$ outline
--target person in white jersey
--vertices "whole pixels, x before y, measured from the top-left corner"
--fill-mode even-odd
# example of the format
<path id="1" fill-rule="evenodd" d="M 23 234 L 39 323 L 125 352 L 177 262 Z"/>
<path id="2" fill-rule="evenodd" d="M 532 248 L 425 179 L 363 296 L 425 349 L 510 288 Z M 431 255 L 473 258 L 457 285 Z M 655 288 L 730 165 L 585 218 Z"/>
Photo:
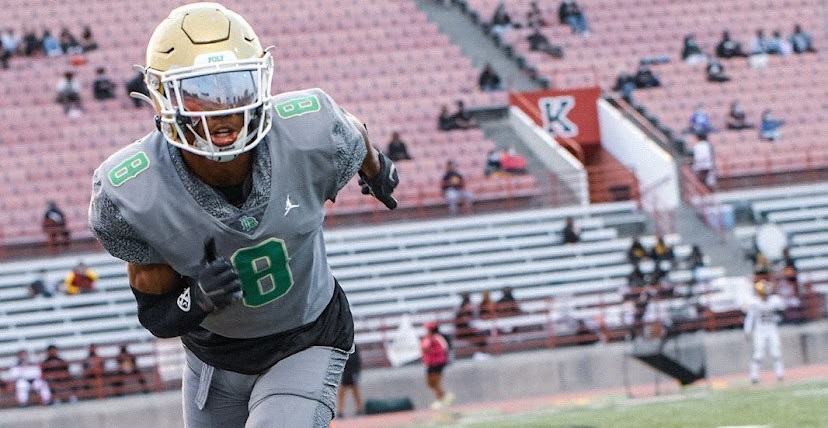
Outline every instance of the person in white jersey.
<path id="1" fill-rule="evenodd" d="M 784 310 L 784 303 L 778 295 L 772 293 L 772 286 L 767 280 L 760 280 L 754 283 L 754 289 L 757 297 L 748 308 L 744 322 L 744 331 L 748 339 L 752 339 L 753 345 L 753 352 L 750 367 L 750 380 L 755 384 L 759 382 L 759 370 L 767 348 L 772 359 L 776 377 L 778 381 L 782 381 L 784 377 L 784 371 L 778 325 L 781 321 Z"/>

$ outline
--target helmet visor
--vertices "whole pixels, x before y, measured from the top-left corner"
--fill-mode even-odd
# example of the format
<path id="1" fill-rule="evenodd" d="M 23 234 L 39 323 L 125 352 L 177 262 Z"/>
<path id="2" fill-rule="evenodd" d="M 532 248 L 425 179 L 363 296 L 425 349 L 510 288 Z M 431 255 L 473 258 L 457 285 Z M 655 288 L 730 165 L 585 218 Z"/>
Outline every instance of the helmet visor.
<path id="1" fill-rule="evenodd" d="M 244 70 L 200 75 L 182 79 L 176 82 L 175 95 L 172 100 L 173 106 L 185 113 L 210 112 L 226 111 L 244 107 L 258 102 L 259 92 L 257 72 L 249 70 Z"/>

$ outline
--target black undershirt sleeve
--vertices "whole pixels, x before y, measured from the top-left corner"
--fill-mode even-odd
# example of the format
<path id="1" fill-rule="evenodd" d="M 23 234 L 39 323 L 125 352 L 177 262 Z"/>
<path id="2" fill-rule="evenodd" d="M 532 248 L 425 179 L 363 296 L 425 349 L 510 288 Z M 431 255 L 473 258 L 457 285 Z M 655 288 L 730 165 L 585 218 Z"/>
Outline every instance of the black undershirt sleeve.
<path id="1" fill-rule="evenodd" d="M 163 338 L 170 338 L 180 336 L 197 328 L 207 315 L 191 298 L 189 288 L 181 293 L 168 293 L 159 295 L 143 293 L 131 287 L 137 301 L 139 322 L 156 337 Z"/>

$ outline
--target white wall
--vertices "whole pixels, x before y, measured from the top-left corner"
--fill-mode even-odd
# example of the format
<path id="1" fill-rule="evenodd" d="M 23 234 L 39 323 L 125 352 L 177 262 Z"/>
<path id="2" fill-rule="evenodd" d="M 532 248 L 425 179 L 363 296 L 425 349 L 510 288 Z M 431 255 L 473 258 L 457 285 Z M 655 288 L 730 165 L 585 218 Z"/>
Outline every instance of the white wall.
<path id="1" fill-rule="evenodd" d="M 545 131 L 540 127 L 519 108 L 513 106 L 509 108 L 510 125 L 524 143 L 549 170 L 554 172 L 563 183 L 575 194 L 580 205 L 589 205 L 589 194 L 588 183 L 585 169 L 582 163 L 575 158 L 571 153 L 561 146 Z"/>
<path id="2" fill-rule="evenodd" d="M 646 211 L 651 211 L 658 209 L 675 209 L 680 203 L 678 175 L 673 158 L 662 148 L 603 99 L 598 99 L 598 107 L 600 134 L 603 147 L 634 172 L 639 182 L 642 199 L 642 205 Z"/>

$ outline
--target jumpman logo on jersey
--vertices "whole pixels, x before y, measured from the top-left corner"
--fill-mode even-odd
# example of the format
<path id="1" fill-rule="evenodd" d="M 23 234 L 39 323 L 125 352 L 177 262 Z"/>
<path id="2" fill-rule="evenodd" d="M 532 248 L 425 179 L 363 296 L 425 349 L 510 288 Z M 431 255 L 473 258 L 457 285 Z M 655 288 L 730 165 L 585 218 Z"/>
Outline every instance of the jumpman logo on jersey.
<path id="1" fill-rule="evenodd" d="M 285 209 L 284 216 L 286 217 L 290 211 L 294 208 L 300 207 L 299 206 L 299 204 L 293 204 L 290 199 L 290 197 L 288 194 L 286 200 L 285 205 Z"/>

